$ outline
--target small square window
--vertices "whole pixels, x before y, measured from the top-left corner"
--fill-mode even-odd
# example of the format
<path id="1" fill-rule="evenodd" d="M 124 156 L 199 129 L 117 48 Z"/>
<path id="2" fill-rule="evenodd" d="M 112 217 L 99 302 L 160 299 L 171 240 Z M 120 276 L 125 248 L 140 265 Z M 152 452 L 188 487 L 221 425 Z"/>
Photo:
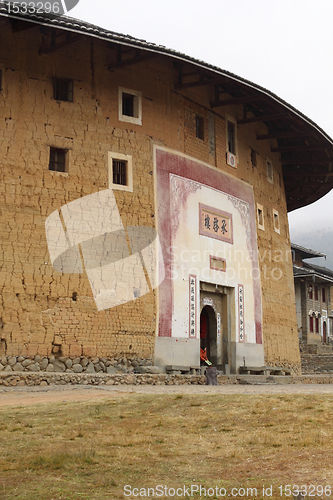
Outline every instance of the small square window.
<path id="1" fill-rule="evenodd" d="M 308 290 L 308 296 L 311 301 L 313 298 L 313 289 L 312 285 L 309 285 Z"/>
<path id="2" fill-rule="evenodd" d="M 315 320 L 315 327 L 316 333 L 319 333 L 319 318 L 316 317 Z"/>
<path id="3" fill-rule="evenodd" d="M 257 214 L 258 228 L 262 230 L 264 230 L 264 215 L 263 206 L 259 204 L 257 204 Z"/>
<path id="4" fill-rule="evenodd" d="M 280 234 L 280 229 L 279 214 L 277 210 L 273 209 L 273 219 L 274 231 Z"/>
<path id="5" fill-rule="evenodd" d="M 322 288 L 322 302 L 325 303 L 326 303 L 326 289 L 324 288 Z"/>
<path id="6" fill-rule="evenodd" d="M 117 184 L 119 185 L 126 186 L 127 184 L 127 161 L 123 160 L 112 159 L 113 184 Z"/>
<path id="7" fill-rule="evenodd" d="M 252 167 L 257 167 L 257 152 L 253 149 L 251 147 L 251 161 Z"/>
<path id="8" fill-rule="evenodd" d="M 49 170 L 53 171 L 62 172 L 66 172 L 67 168 L 67 150 L 63 149 L 55 148 L 51 147 L 50 150 L 49 166 Z"/>
<path id="9" fill-rule="evenodd" d="M 233 122 L 229 121 L 228 122 L 228 131 L 227 129 L 228 137 L 228 152 L 230 152 L 232 154 L 236 155 L 236 144 L 235 129 L 235 125 Z"/>
<path id="10" fill-rule="evenodd" d="M 237 160 L 237 123 L 235 119 L 231 116 L 226 114 L 225 118 L 226 128 L 225 133 L 226 131 L 226 164 L 234 168 L 237 168 L 238 161 Z"/>
<path id="11" fill-rule="evenodd" d="M 122 114 L 126 116 L 133 117 L 137 118 L 137 97 L 132 94 L 124 93 L 122 95 Z"/>
<path id="12" fill-rule="evenodd" d="M 63 79 L 55 78 L 54 81 L 54 99 L 60 101 L 64 101 L 73 102 L 73 80 L 67 79 Z"/>
<path id="13" fill-rule="evenodd" d="M 318 292 L 318 286 L 315 286 L 314 289 L 314 300 L 317 301 L 318 301 L 319 297 Z"/>
<path id="14" fill-rule="evenodd" d="M 132 164 L 132 158 L 131 156 L 118 153 L 108 152 L 109 174 L 109 187 L 113 189 L 133 192 Z"/>
<path id="15" fill-rule="evenodd" d="M 197 115 L 196 116 L 196 137 L 202 140 L 204 140 L 204 119 L 201 117 Z"/>
<path id="16" fill-rule="evenodd" d="M 119 88 L 119 120 L 135 124 L 142 125 L 142 96 L 140 92 L 138 92 L 122 88 Z"/>
<path id="17" fill-rule="evenodd" d="M 272 160 L 266 159 L 267 171 L 267 177 L 269 182 L 273 184 L 274 181 L 273 176 L 273 165 L 271 161 Z"/>

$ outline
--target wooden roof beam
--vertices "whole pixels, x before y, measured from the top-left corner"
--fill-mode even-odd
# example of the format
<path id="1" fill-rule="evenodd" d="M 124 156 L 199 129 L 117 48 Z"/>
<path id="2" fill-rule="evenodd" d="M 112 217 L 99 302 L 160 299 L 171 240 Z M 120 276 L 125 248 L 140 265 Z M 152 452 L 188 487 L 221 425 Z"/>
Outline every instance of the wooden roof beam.
<path id="1" fill-rule="evenodd" d="M 273 153 L 278 152 L 276 153 L 282 152 L 280 153 L 287 152 L 306 152 L 322 150 L 324 149 L 324 146 L 318 145 L 317 146 L 307 145 L 302 146 L 296 145 L 291 146 L 271 147 L 271 152 Z"/>
<path id="2" fill-rule="evenodd" d="M 305 174 L 302 176 L 302 180 L 303 179 L 310 177 L 331 177 L 333 176 L 333 172 L 328 172 L 330 173 L 322 174 Z M 287 177 L 293 177 L 295 174 L 291 172 L 287 172 L 287 173 L 282 174 Z M 295 185 L 299 184 L 301 182 L 300 179 L 296 182 L 295 181 Z M 293 183 L 288 182 L 288 185 L 290 185 Z M 321 180 L 320 182 L 322 182 Z M 299 173 L 298 174 L 299 176 Z"/>
<path id="3" fill-rule="evenodd" d="M 266 134 L 262 134 L 257 135 L 257 140 L 267 140 L 271 139 L 288 138 L 307 138 L 311 136 L 311 132 L 305 133 L 307 132 L 298 132 L 292 131 L 288 132 L 284 132 L 280 131 L 282 132 L 277 132 Z"/>
<path id="4" fill-rule="evenodd" d="M 240 125 L 252 123 L 262 121 L 262 122 L 269 121 L 273 121 L 277 119 L 285 119 L 290 117 L 290 113 L 286 112 L 282 113 L 272 114 L 268 115 L 256 116 L 239 120 L 237 120 L 237 124 Z"/>
<path id="5" fill-rule="evenodd" d="M 199 80 L 197 81 L 179 84 L 176 84 L 174 88 L 177 90 L 185 89 L 190 88 L 201 86 L 210 85 L 214 85 L 219 84 L 223 82 L 223 80 L 219 78 L 219 79 L 214 78 L 214 79 Z M 186 74 L 183 74 L 182 77 L 184 78 L 190 75 Z M 227 93 L 225 90 L 224 92 L 220 92 L 223 93 Z"/>
<path id="6" fill-rule="evenodd" d="M 137 55 L 131 58 L 126 59 L 118 62 L 113 63 L 108 65 L 107 68 L 110 71 L 132 65 L 145 61 L 154 57 L 156 55 L 153 53 L 147 53 L 144 55 L 137 56 L 139 55 Z"/>
<path id="7" fill-rule="evenodd" d="M 9 22 L 13 33 L 17 33 L 23 31 L 29 30 L 33 28 L 35 28 L 39 25 L 29 22 L 18 19 L 9 19 Z"/>
<path id="8" fill-rule="evenodd" d="M 332 163 L 332 159 L 322 160 L 313 160 L 293 159 L 281 159 L 280 161 L 282 165 L 315 165 L 324 165 Z"/>
<path id="9" fill-rule="evenodd" d="M 298 176 L 298 178 L 302 178 L 315 177 L 313 178 L 320 177 L 331 177 L 333 176 L 333 172 L 319 173 L 306 173 L 298 172 L 300 173 L 294 172 L 285 172 L 284 171 L 283 176 L 290 177 L 294 177 Z M 289 185 L 293 183 L 288 182 L 288 186 Z"/>
<path id="10" fill-rule="evenodd" d="M 70 45 L 77 42 L 81 39 L 81 35 L 77 35 L 73 37 L 72 36 L 61 42 L 57 43 L 53 45 L 47 46 L 43 44 L 41 46 L 38 53 L 40 55 L 47 55 L 55 52 L 69 46 Z"/>
<path id="11" fill-rule="evenodd" d="M 249 102 L 253 102 L 263 100 L 263 96 L 261 95 L 249 95 L 245 96 L 234 98 L 224 100 L 220 101 L 211 102 L 210 105 L 213 108 L 217 107 L 233 105 L 242 104 Z"/>

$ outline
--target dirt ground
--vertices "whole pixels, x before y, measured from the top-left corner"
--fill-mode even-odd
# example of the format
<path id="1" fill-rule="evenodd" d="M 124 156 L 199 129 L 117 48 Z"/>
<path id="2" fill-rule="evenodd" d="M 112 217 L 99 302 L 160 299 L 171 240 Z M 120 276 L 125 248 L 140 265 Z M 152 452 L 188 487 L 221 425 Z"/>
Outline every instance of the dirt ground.
<path id="1" fill-rule="evenodd" d="M 43 387 L 36 386 L 30 387 L 0 387 L 0 406 L 25 406 L 43 403 L 72 401 L 99 400 L 112 397 L 117 397 L 127 393 L 158 394 L 268 394 L 333 394 L 333 384 L 289 384 L 277 385 L 260 384 L 256 385 L 225 385 L 215 386 L 183 385 L 179 386 L 125 385 L 92 387 L 54 385 Z"/>

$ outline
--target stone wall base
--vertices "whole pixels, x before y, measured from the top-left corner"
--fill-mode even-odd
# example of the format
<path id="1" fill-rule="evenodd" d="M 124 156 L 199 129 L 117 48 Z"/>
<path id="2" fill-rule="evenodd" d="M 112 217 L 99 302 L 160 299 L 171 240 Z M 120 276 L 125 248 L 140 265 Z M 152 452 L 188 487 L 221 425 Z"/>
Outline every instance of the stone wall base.
<path id="1" fill-rule="evenodd" d="M 99 373 L 106 373 L 110 374 L 123 373 L 129 373 L 135 370 L 153 365 L 151 358 L 122 357 L 112 358 L 91 358 L 82 356 L 73 358 L 50 355 L 52 356 L 45 357 L 37 355 L 32 357 L 26 356 L 4 356 L 0 357 L 0 372 L 10 373 L 13 372 L 40 372 L 59 373 L 63 372 L 70 373 L 88 373 L 92 374 Z"/>
<path id="2" fill-rule="evenodd" d="M 111 375 L 103 373 L 93 374 L 82 373 L 78 374 L 37 372 L 38 373 L 16 372 L 2 372 L 0 375 L 0 387 L 33 386 L 68 385 L 90 385 L 94 386 L 107 385 L 204 385 L 205 381 L 205 376 L 199 375 L 188 375 L 146 374 L 121 374 Z M 218 381 L 219 385 L 230 384 L 263 384 L 267 383 L 275 385 L 278 384 L 333 384 L 333 374 L 323 375 L 308 375 L 284 377 L 282 376 L 271 376 L 267 377 L 259 375 L 257 376 L 237 375 L 218 375 Z"/>

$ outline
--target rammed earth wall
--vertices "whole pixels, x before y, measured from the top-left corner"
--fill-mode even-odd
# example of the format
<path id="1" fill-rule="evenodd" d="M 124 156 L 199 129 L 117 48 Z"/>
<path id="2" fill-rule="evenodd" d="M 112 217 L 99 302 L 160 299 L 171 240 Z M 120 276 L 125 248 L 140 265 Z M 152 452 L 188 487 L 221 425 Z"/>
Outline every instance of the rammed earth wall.
<path id="1" fill-rule="evenodd" d="M 53 270 L 48 251 L 45 230 L 46 217 L 68 203 L 109 187 L 108 155 L 109 151 L 133 156 L 133 192 L 114 191 L 123 226 L 155 226 L 156 211 L 153 144 L 167 147 L 206 163 L 252 186 L 255 201 L 264 207 L 264 228 L 257 231 L 263 315 L 262 326 L 266 363 L 300 367 L 294 299 L 294 291 L 287 215 L 281 165 L 277 154 L 270 152 L 270 143 L 256 140 L 257 133 L 268 133 L 263 122 L 237 128 L 238 167 L 234 168 L 226 164 L 226 116 L 242 117 L 242 106 L 228 106 L 219 113 L 208 111 L 211 95 L 207 89 L 190 89 L 181 93 L 174 90 L 174 68 L 171 60 L 154 57 L 147 61 L 110 72 L 106 70 L 110 50 L 106 42 L 82 37 L 80 41 L 46 55 L 37 55 L 44 35 L 38 26 L 13 33 L 8 21 L 3 20 L 0 33 L 2 81 L 0 96 L 1 132 L 3 139 L 0 144 L 0 289 L 2 300 L 0 304 L 0 355 L 49 357 L 53 355 L 73 359 L 78 357 L 131 358 L 152 359 L 158 318 L 157 290 L 152 290 L 144 296 L 107 310 L 97 311 L 87 274 L 66 274 Z M 128 88 L 142 93 L 142 126 L 118 120 L 118 87 Z M 73 79 L 73 103 L 53 100 L 53 77 Z M 48 170 L 50 147 L 68 150 L 68 170 L 65 174 Z M 196 138 L 195 127 L 197 114 L 204 118 L 204 140 Z M 267 181 L 266 156 L 273 161 L 273 184 Z M 273 208 L 279 212 L 279 232 L 274 231 Z M 257 152 L 257 167 L 251 163 L 251 147 Z"/>

